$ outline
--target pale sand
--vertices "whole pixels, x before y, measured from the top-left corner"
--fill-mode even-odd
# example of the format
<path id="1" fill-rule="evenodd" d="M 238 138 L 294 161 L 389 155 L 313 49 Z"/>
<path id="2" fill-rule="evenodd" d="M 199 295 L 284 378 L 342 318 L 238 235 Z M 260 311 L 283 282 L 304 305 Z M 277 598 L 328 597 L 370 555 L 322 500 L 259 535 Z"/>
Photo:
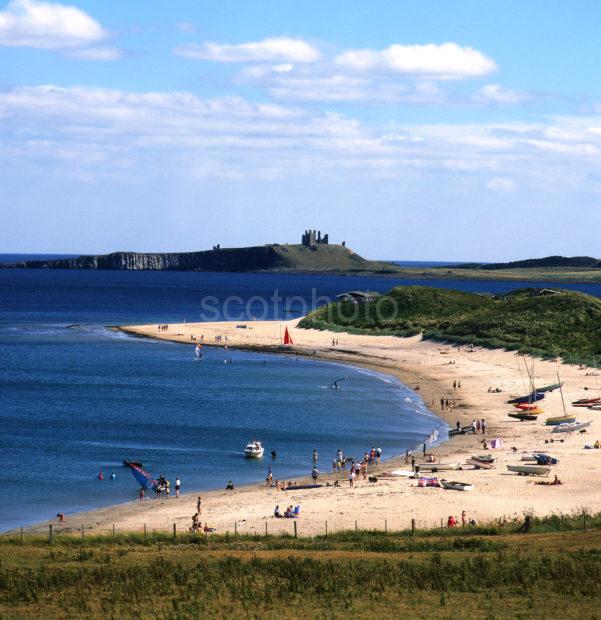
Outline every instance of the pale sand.
<path id="1" fill-rule="evenodd" d="M 568 413 L 576 412 L 579 421 L 593 421 L 586 434 L 554 434 L 540 422 L 522 422 L 506 417 L 513 407 L 505 403 L 509 396 L 525 393 L 516 353 L 476 348 L 475 352 L 413 338 L 354 335 L 298 329 L 294 322 L 246 322 L 247 329 L 236 328 L 237 323 L 170 324 L 168 331 L 158 331 L 156 325 L 123 327 L 129 333 L 191 344 L 191 335 L 204 337 L 204 345 L 215 345 L 215 334 L 229 337 L 217 345 L 279 352 L 284 327 L 288 325 L 295 344 L 286 351 L 365 366 L 397 376 L 407 386 L 421 385 L 418 393 L 433 411 L 453 426 L 458 418 L 464 426 L 476 418 L 486 418 L 488 439 L 502 437 L 505 448 L 489 451 L 496 459 L 494 470 L 464 470 L 433 474 L 474 484 L 473 492 L 460 492 L 434 488 L 417 488 L 417 480 L 380 478 L 375 485 L 359 479 L 350 490 L 345 473 L 338 475 L 341 487 L 279 492 L 262 484 L 243 487 L 232 492 L 216 491 L 202 493 L 203 503 L 202 522 L 208 521 L 219 532 L 234 531 L 234 522 L 239 533 L 265 533 L 266 523 L 269 532 L 292 531 L 293 520 L 272 518 L 274 507 L 301 504 L 303 516 L 296 522 L 300 536 L 324 533 L 326 520 L 330 531 L 356 527 L 404 529 L 415 519 L 418 527 L 433 527 L 452 514 L 459 517 L 463 509 L 480 524 L 504 517 L 521 517 L 528 511 L 539 515 L 580 510 L 601 511 L 601 450 L 585 450 L 583 446 L 601 438 L 601 412 L 573 408 L 569 403 L 580 397 L 601 395 L 601 377 L 590 377 L 574 366 L 535 360 L 536 386 L 555 383 L 560 371 Z M 171 530 L 175 522 L 179 531 L 187 530 L 196 506 L 196 494 L 187 493 L 178 499 L 133 502 L 67 517 L 67 530 L 78 528 L 83 523 L 93 531 L 126 530 Z M 560 459 L 547 481 L 556 473 L 564 484 L 553 488 L 534 484 L 539 478 L 518 476 L 507 471 L 506 464 L 519 463 L 521 451 L 544 451 Z M 464 461 L 473 454 L 481 453 L 482 435 L 454 437 L 434 450 L 440 461 Z M 542 402 L 546 416 L 562 415 L 560 391 L 552 392 Z M 383 462 L 376 474 L 398 467 L 408 469 L 402 457 Z M 440 396 L 457 399 L 457 408 L 450 412 L 440 412 Z M 321 471 L 329 471 L 333 455 L 319 455 Z M 503 393 L 487 393 L 489 386 L 502 388 Z M 462 388 L 453 390 L 453 380 L 461 381 Z M 339 345 L 332 348 L 332 338 L 339 339 Z M 265 457 L 265 469 L 271 461 Z M 553 437 L 554 444 L 544 443 Z M 519 453 L 511 453 L 512 445 Z"/>

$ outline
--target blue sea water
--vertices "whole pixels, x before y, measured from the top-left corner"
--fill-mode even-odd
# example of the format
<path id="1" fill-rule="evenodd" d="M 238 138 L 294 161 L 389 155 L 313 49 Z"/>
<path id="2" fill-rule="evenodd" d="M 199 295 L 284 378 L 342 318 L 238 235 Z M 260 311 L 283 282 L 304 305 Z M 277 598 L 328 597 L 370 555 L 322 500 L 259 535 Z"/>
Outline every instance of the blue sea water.
<path id="1" fill-rule="evenodd" d="M 435 428 L 444 432 L 444 424 L 429 412 L 414 393 L 390 377 L 365 370 L 295 357 L 205 348 L 204 360 L 195 362 L 190 346 L 134 338 L 106 329 L 107 325 L 155 322 L 294 317 L 344 291 L 362 289 L 385 291 L 395 284 L 419 283 L 379 278 L 301 275 L 151 272 L 0 270 L 0 486 L 3 498 L 0 508 L 0 531 L 50 518 L 60 511 L 66 513 L 135 499 L 138 485 L 121 463 L 123 459 L 141 460 L 152 474 L 182 479 L 184 491 L 222 487 L 231 478 L 236 485 L 263 479 L 270 463 L 277 479 L 310 472 L 312 449 L 318 449 L 320 469 L 328 471 L 337 448 L 357 457 L 373 445 L 380 445 L 386 457 L 416 446 Z M 427 281 L 428 285 L 486 292 L 504 292 L 521 284 L 505 282 Z M 246 442 L 254 437 L 262 439 L 268 451 L 278 450 L 277 460 L 247 461 L 241 453 Z M 601 296 L 601 285 L 573 285 L 575 289 Z M 339 392 L 325 388 L 333 380 L 348 376 Z M 107 479 L 101 483 L 95 478 L 101 469 Z"/>

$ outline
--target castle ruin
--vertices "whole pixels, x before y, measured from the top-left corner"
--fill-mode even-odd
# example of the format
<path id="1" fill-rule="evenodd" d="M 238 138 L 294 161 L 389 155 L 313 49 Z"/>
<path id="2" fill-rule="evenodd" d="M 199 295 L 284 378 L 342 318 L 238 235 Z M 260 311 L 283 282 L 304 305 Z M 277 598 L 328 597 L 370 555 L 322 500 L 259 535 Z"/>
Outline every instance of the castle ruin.
<path id="1" fill-rule="evenodd" d="M 326 232 L 322 238 L 321 231 L 310 230 L 306 230 L 302 236 L 302 246 L 313 248 L 320 244 L 328 245 L 329 241 L 329 236 Z"/>

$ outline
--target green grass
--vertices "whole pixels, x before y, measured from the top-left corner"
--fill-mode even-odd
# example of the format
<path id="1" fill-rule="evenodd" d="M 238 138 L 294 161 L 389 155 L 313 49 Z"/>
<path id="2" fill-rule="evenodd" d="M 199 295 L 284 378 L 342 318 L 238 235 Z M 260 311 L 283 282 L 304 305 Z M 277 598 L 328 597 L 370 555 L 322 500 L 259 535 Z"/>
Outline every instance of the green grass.
<path id="1" fill-rule="evenodd" d="M 405 336 L 421 334 L 426 338 L 459 343 L 470 343 L 491 348 L 503 348 L 546 357 L 562 357 L 565 361 L 591 363 L 593 356 L 601 355 L 601 299 L 578 292 L 561 290 L 556 294 L 545 296 L 534 295 L 534 289 L 520 289 L 502 297 L 482 296 L 450 290 L 417 286 L 395 287 L 376 301 L 366 304 L 338 303 L 325 306 L 311 313 L 300 323 L 300 327 L 368 334 Z"/>
<path id="2" fill-rule="evenodd" d="M 198 537 L 194 542 L 187 536 L 174 540 L 169 536 L 137 537 L 123 534 L 85 538 L 83 546 L 79 537 L 62 535 L 51 545 L 39 539 L 0 538 L 0 618 L 161 618 L 232 617 L 273 618 L 301 614 L 305 617 L 393 616 L 406 613 L 418 618 L 486 617 L 491 618 L 596 616 L 601 598 L 601 518 L 597 515 L 588 521 L 593 530 L 522 535 L 501 533 L 515 528 L 515 524 L 496 524 L 486 528 L 408 532 L 342 532 L 323 537 L 297 539 L 287 536 Z M 581 527 L 580 515 L 556 515 L 553 528 Z"/>

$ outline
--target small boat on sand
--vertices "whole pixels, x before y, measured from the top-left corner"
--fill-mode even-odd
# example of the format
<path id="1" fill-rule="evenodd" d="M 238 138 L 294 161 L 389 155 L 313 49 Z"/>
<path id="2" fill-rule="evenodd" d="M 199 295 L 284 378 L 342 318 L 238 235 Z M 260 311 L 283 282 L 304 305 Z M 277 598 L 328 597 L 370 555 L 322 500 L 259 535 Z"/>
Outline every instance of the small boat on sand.
<path id="1" fill-rule="evenodd" d="M 485 459 L 475 456 L 470 457 L 466 461 L 467 465 L 471 465 L 478 469 L 492 469 L 494 466 L 494 459 L 490 458 L 491 459 Z"/>
<path id="2" fill-rule="evenodd" d="M 530 403 L 541 400 L 545 397 L 545 393 L 536 392 L 527 395 L 514 398 L 507 401 L 508 404 L 513 404 Z"/>
<path id="3" fill-rule="evenodd" d="M 601 410 L 601 403 L 598 403 L 596 404 L 591 405 L 587 408 L 590 410 L 597 411 Z"/>
<path id="4" fill-rule="evenodd" d="M 514 412 L 508 413 L 509 417 L 523 421 L 529 421 L 536 420 L 537 416 L 544 412 L 542 409 L 538 411 L 532 411 Z"/>
<path id="5" fill-rule="evenodd" d="M 244 450 L 245 456 L 249 458 L 258 458 L 262 457 L 264 453 L 264 449 L 260 441 L 254 440 L 247 444 Z"/>
<path id="6" fill-rule="evenodd" d="M 544 425 L 551 426 L 555 426 L 568 423 L 572 423 L 576 421 L 575 416 L 569 416 L 565 415 L 563 416 L 559 416 L 555 417 L 547 418 Z"/>
<path id="7" fill-rule="evenodd" d="M 552 431 L 552 433 L 569 433 L 579 431 L 591 425 L 591 421 L 586 422 L 577 422 L 565 423 L 557 425 L 555 427 Z"/>
<path id="8" fill-rule="evenodd" d="M 398 470 L 393 470 L 379 475 L 386 477 L 390 476 L 397 477 L 413 477 L 416 475 L 414 471 L 397 469 Z"/>
<path id="9" fill-rule="evenodd" d="M 540 407 L 539 409 L 538 403 L 519 403 L 514 405 L 515 408 L 524 411 L 536 411 L 538 410 L 543 411 Z"/>
<path id="10" fill-rule="evenodd" d="M 530 475 L 547 476 L 550 471 L 550 467 L 543 466 L 537 465 L 507 465 L 508 470 L 512 472 L 517 473 L 520 475 Z"/>
<path id="11" fill-rule="evenodd" d="M 451 490 L 466 491 L 470 491 L 474 488 L 472 484 L 455 481 L 448 481 L 442 478 L 440 481 L 441 486 L 446 489 Z"/>
<path id="12" fill-rule="evenodd" d="M 563 382 L 559 382 L 554 384 L 542 387 L 543 388 L 536 388 L 535 391 L 537 393 L 544 393 L 551 392 L 562 387 Z"/>
<path id="13" fill-rule="evenodd" d="M 596 398 L 585 398 L 576 400 L 572 402 L 572 405 L 576 407 L 583 407 L 587 408 L 591 406 L 596 404 L 601 403 L 601 396 Z"/>
<path id="14" fill-rule="evenodd" d="M 433 472 L 451 470 L 456 470 L 460 468 L 460 462 L 453 462 L 451 463 L 425 463 L 419 464 L 420 471 L 431 471 Z"/>

